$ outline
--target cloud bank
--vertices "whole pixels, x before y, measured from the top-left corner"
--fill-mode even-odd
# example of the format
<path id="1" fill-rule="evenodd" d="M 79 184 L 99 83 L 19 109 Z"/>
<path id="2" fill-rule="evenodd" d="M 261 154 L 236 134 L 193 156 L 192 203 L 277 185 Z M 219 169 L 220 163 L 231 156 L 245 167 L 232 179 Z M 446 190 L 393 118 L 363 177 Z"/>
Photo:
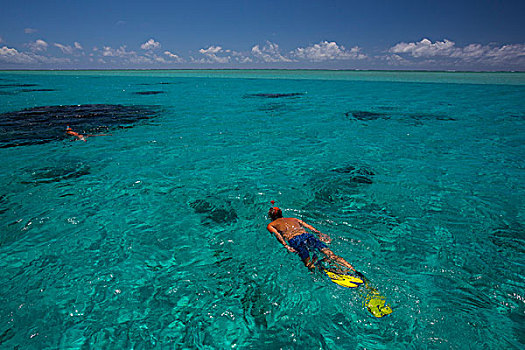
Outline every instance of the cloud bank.
<path id="1" fill-rule="evenodd" d="M 437 41 L 433 42 L 425 38 L 420 41 L 407 43 L 403 42 L 397 44 L 389 49 L 389 52 L 393 54 L 394 60 L 402 62 L 412 62 L 411 59 L 415 59 L 414 64 L 419 59 L 440 59 L 453 61 L 457 63 L 477 63 L 491 65 L 491 64 L 506 63 L 521 65 L 525 65 L 525 44 L 517 44 L 497 46 L 495 45 L 470 44 L 464 47 L 458 47 L 453 41 L 445 39 L 442 41 Z"/>
<path id="2" fill-rule="evenodd" d="M 380 69 L 394 66 L 399 69 L 460 69 L 489 70 L 525 70 L 525 44 L 508 44 L 502 45 L 473 43 L 463 46 L 457 45 L 454 41 L 447 39 L 432 41 L 426 38 L 412 42 L 399 42 L 381 52 L 369 53 L 362 47 L 355 45 L 349 48 L 334 41 L 325 40 L 311 45 L 284 50 L 276 43 L 267 41 L 263 44 L 255 44 L 243 51 L 232 50 L 216 44 L 201 48 L 186 58 L 167 47 L 160 52 L 161 43 L 152 38 L 141 44 L 134 43 L 135 50 L 123 45 L 116 47 L 104 45 L 98 47 L 86 48 L 77 41 L 70 44 L 55 42 L 51 44 L 41 39 L 22 44 L 22 50 L 7 44 L 0 38 L 3 45 L 0 51 L 0 66 L 37 67 L 56 64 L 66 64 L 88 67 L 94 64 L 98 67 L 131 68 L 139 66 L 143 68 L 181 65 L 198 68 L 202 65 L 221 67 L 249 68 L 254 67 L 316 68 L 333 67 L 349 69 Z"/>
<path id="3" fill-rule="evenodd" d="M 231 57 L 229 56 L 230 50 L 225 50 L 220 46 L 210 46 L 206 49 L 199 49 L 199 53 L 205 57 L 199 59 L 195 59 L 192 61 L 199 63 L 221 63 L 223 64 L 231 62 Z"/>
<path id="4" fill-rule="evenodd" d="M 31 51 L 35 52 L 39 52 L 46 51 L 49 45 L 48 44 L 48 43 L 41 39 L 39 39 L 34 42 L 28 43 L 27 46 Z"/>
<path id="5" fill-rule="evenodd" d="M 152 38 L 150 39 L 141 45 L 141 49 L 146 50 L 150 50 L 157 49 L 161 47 L 161 44 L 153 39 Z"/>
<path id="6" fill-rule="evenodd" d="M 169 51 L 165 51 L 164 54 L 165 55 L 169 58 L 171 62 L 178 63 L 182 63 L 185 61 L 181 57 Z"/>
<path id="7" fill-rule="evenodd" d="M 303 59 L 314 62 L 320 62 L 332 60 L 354 60 L 356 59 L 360 60 L 368 58 L 365 54 L 361 53 L 361 48 L 356 46 L 349 50 L 345 49 L 345 47 L 334 42 L 323 41 L 318 44 L 311 45 L 305 48 L 298 48 L 294 50 L 292 54 L 299 59 Z"/>
<path id="8" fill-rule="evenodd" d="M 72 62 L 69 58 L 44 56 L 31 51 L 32 52 L 19 52 L 17 49 L 4 46 L 0 48 L 0 63 L 6 63 L 20 65 L 48 64 L 68 64 Z"/>
<path id="9" fill-rule="evenodd" d="M 263 48 L 258 45 L 253 46 L 251 50 L 251 55 L 257 60 L 261 62 L 269 63 L 282 62 L 292 62 L 292 59 L 284 56 L 280 53 L 279 46 L 275 43 L 267 41 Z"/>

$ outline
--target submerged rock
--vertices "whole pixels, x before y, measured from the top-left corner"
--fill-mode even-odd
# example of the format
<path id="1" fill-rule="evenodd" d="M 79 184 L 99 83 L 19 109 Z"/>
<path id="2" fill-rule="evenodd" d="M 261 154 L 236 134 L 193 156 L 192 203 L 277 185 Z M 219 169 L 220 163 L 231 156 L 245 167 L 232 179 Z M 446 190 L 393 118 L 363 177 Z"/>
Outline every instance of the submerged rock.
<path id="1" fill-rule="evenodd" d="M 107 104 L 90 104 L 88 105 L 53 106 L 34 107 L 13 112 L 9 112 L 0 114 L 0 148 L 3 148 L 46 143 L 65 139 L 68 137 L 65 132 L 67 125 L 77 132 L 84 134 L 106 133 L 111 128 L 122 127 L 130 127 L 138 121 L 152 118 L 158 115 L 158 109 L 150 106 L 131 106 Z"/>
<path id="2" fill-rule="evenodd" d="M 224 224 L 231 223 L 237 221 L 238 217 L 236 212 L 231 206 L 230 202 L 225 202 L 221 207 L 213 203 L 213 199 L 198 199 L 190 203 L 190 207 L 192 207 L 196 213 L 201 214 L 205 214 L 205 218 L 203 221 L 204 224 L 212 222 L 218 224 Z"/>
<path id="3" fill-rule="evenodd" d="M 286 110 L 289 108 L 287 104 L 283 103 L 270 103 L 259 106 L 257 109 L 260 111 L 271 113 L 276 112 L 281 112 Z"/>
<path id="4" fill-rule="evenodd" d="M 6 212 L 9 208 L 9 207 L 6 195 L 0 195 L 0 214 L 2 214 Z"/>
<path id="5" fill-rule="evenodd" d="M 350 111 L 345 113 L 345 116 L 349 118 L 354 120 L 365 121 L 372 121 L 381 119 L 386 120 L 393 119 L 400 120 L 407 119 L 414 121 L 418 124 L 420 124 L 424 121 L 432 120 L 447 121 L 455 121 L 456 119 L 452 117 L 444 115 L 439 114 L 425 113 L 411 113 L 407 114 L 395 113 L 388 113 L 369 111 Z M 386 108 L 378 107 L 380 109 L 384 109 Z"/>
<path id="6" fill-rule="evenodd" d="M 354 166 L 345 166 L 347 167 L 335 168 L 331 171 L 341 174 L 348 174 L 347 180 L 351 182 L 368 184 L 372 184 L 373 182 L 371 177 L 376 174 L 372 170 L 362 167 L 358 168 Z"/>
<path id="7" fill-rule="evenodd" d="M 68 163 L 61 166 L 50 166 L 32 170 L 29 172 L 29 176 L 25 179 L 20 182 L 26 184 L 29 183 L 46 183 L 59 182 L 64 180 L 78 178 L 82 176 L 90 174 L 90 167 L 78 161 L 77 163 Z"/>
<path id="8" fill-rule="evenodd" d="M 510 222 L 510 223 L 502 225 L 492 230 L 489 237 L 493 244 L 498 247 L 498 251 L 503 253 L 509 257 L 523 256 L 525 253 L 525 226 L 517 222 Z"/>
<path id="9" fill-rule="evenodd" d="M 140 95 L 153 95 L 166 93 L 163 91 L 138 91 L 140 92 L 136 92 L 133 94 Z"/>
<path id="10" fill-rule="evenodd" d="M 311 187 L 315 189 L 315 196 L 316 200 L 326 203 L 331 203 L 344 202 L 352 199 L 359 190 L 362 185 L 368 185 L 373 183 L 373 176 L 376 174 L 371 170 L 365 167 L 358 167 L 350 165 L 348 166 L 334 168 L 324 174 L 321 174 L 312 179 Z"/>
<path id="11" fill-rule="evenodd" d="M 39 85 L 37 84 L 22 84 L 14 83 L 10 83 L 8 84 L 0 84 L 0 88 L 20 87 L 35 87 Z"/>
<path id="12" fill-rule="evenodd" d="M 430 120 L 450 121 L 456 121 L 456 119 L 452 117 L 444 115 L 432 114 L 413 114 L 409 116 L 411 117 L 410 118 L 417 121 Z"/>
<path id="13" fill-rule="evenodd" d="M 354 119 L 362 121 L 368 121 L 380 119 L 388 120 L 390 117 L 388 114 L 376 112 L 368 111 L 350 111 L 345 113 L 345 116 Z"/>
<path id="14" fill-rule="evenodd" d="M 58 90 L 46 88 L 41 88 L 39 89 L 23 89 L 19 91 L 24 92 L 51 92 L 56 91 Z"/>
<path id="15" fill-rule="evenodd" d="M 144 86 L 161 85 L 168 85 L 179 84 L 175 82 L 157 82 L 155 83 L 144 83 L 136 84 L 140 86 Z"/>
<path id="16" fill-rule="evenodd" d="M 304 93 L 257 93 L 253 94 L 249 94 L 244 97 L 253 97 L 272 98 L 281 98 L 292 97 L 296 97 L 301 96 L 306 94 Z"/>

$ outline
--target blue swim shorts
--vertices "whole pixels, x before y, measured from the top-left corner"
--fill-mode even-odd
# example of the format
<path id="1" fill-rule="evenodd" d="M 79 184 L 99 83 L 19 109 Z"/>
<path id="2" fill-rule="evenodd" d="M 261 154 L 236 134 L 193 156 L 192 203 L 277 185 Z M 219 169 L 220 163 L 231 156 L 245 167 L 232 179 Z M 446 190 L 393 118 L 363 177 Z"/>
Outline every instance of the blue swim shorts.
<path id="1" fill-rule="evenodd" d="M 328 247 L 316 237 L 310 233 L 305 233 L 294 237 L 288 241 L 289 245 L 297 251 L 300 257 L 303 261 L 309 257 L 309 252 L 315 250 L 315 249 L 320 250 Z"/>

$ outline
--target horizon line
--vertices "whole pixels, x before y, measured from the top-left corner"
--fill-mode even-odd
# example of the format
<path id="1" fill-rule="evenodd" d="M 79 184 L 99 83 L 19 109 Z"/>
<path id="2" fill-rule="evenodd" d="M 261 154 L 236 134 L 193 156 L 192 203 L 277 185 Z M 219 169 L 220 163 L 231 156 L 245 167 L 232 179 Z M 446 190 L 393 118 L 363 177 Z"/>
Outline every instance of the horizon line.
<path id="1" fill-rule="evenodd" d="M 0 69 L 0 72 L 11 72 L 40 71 L 44 72 L 61 71 L 320 71 L 343 72 L 399 72 L 444 73 L 525 73 L 525 70 L 442 70 L 420 69 L 333 69 L 311 68 L 77 68 L 79 69 L 72 68 L 64 69 L 60 68 L 54 69 L 34 69 L 30 68 L 18 69 L 8 69 Z"/>

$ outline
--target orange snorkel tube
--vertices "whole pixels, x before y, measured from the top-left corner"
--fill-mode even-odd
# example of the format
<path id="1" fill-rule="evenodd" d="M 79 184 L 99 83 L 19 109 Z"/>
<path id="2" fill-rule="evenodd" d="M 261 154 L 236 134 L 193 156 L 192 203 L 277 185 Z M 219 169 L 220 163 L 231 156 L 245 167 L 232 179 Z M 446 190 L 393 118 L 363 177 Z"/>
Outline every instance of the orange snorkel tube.
<path id="1" fill-rule="evenodd" d="M 271 202 L 272 206 L 274 207 L 271 207 L 268 213 L 268 214 L 274 221 L 276 217 L 277 218 L 282 217 L 282 212 L 280 208 L 275 206 L 273 206 L 275 203 L 275 201 L 273 199 Z M 278 214 L 277 215 L 277 216 L 274 215 Z"/>

